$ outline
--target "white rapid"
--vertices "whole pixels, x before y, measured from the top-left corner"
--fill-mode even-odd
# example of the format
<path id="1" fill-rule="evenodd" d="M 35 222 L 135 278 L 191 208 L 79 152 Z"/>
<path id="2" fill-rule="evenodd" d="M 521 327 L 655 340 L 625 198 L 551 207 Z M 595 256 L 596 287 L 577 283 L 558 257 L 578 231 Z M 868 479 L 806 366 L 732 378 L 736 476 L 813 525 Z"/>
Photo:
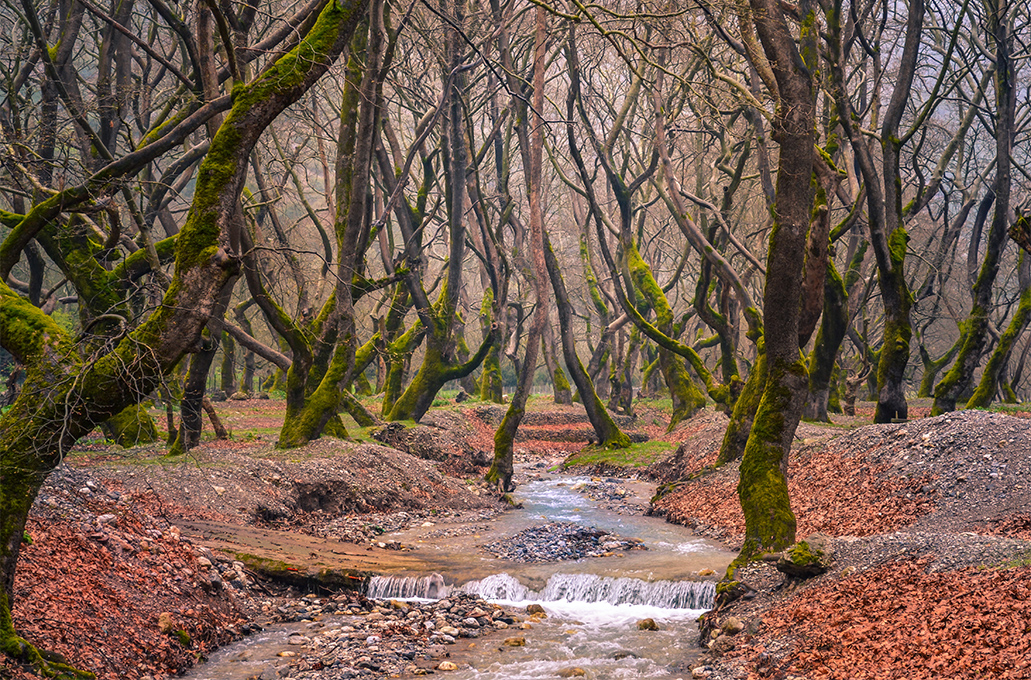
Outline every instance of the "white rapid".
<path id="1" fill-rule="evenodd" d="M 507 573 L 500 573 L 456 587 L 447 585 L 440 574 L 418 577 L 372 577 L 368 587 L 368 597 L 375 599 L 441 599 L 457 591 L 474 594 L 486 599 L 516 606 L 525 606 L 531 603 L 569 603 L 606 604 L 616 607 L 624 605 L 642 605 L 666 610 L 703 610 L 711 607 L 715 593 L 715 584 L 711 581 L 658 581 L 652 582 L 627 577 L 615 578 L 582 573 L 557 573 L 551 576 L 542 590 L 536 591 L 524 585 L 516 578 Z"/>
<path id="2" fill-rule="evenodd" d="M 459 592 L 475 594 L 518 612 L 530 604 L 540 604 L 548 615 L 527 630 L 515 629 L 486 640 L 457 640 L 451 656 L 461 667 L 447 676 L 460 680 L 525 680 L 554 677 L 576 677 L 580 670 L 596 680 L 677 680 L 691 677 L 691 665 L 698 657 L 696 618 L 713 605 L 716 576 L 734 556 L 714 543 L 693 536 L 687 528 L 670 525 L 658 518 L 608 511 L 577 491 L 587 479 L 547 475 L 519 487 L 516 497 L 524 506 L 498 520 L 490 532 L 433 542 L 439 571 L 432 574 L 374 577 L 369 584 L 368 596 L 387 599 L 442 599 Z M 643 540 L 646 550 L 627 551 L 623 556 L 540 564 L 521 564 L 485 557 L 477 546 L 501 539 L 536 523 L 553 521 L 572 522 Z M 637 622 L 649 618 L 656 622 L 658 631 L 640 630 Z M 407 544 L 420 542 L 419 531 L 396 537 Z M 525 638 L 526 646 L 507 646 L 502 641 L 513 636 Z M 651 488 L 632 484 L 628 485 L 641 499 Z"/>

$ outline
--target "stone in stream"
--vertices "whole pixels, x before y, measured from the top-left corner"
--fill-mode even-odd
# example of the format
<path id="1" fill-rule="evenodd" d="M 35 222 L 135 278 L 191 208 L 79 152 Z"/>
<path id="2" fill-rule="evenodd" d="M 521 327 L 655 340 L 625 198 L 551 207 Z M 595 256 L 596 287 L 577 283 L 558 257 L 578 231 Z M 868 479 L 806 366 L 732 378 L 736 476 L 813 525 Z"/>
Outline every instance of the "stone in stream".
<path id="1" fill-rule="evenodd" d="M 440 663 L 437 667 L 438 670 L 445 671 L 454 671 L 458 669 L 457 665 L 454 663 L 449 661 L 445 661 Z"/>
<path id="2" fill-rule="evenodd" d="M 520 647 L 526 645 L 526 641 L 524 637 L 512 637 L 504 639 L 504 646 L 511 647 Z"/>
<path id="3" fill-rule="evenodd" d="M 535 603 L 527 605 L 526 610 L 527 614 L 538 614 L 546 617 L 546 613 L 542 605 Z"/>
<path id="4" fill-rule="evenodd" d="M 659 630 L 659 627 L 655 621 L 651 618 L 647 618 L 642 620 L 637 623 L 637 629 L 640 630 L 651 631 L 655 631 Z"/>
<path id="5" fill-rule="evenodd" d="M 562 669 L 558 671 L 558 676 L 564 678 L 577 677 L 581 677 L 586 676 L 586 672 L 583 668 L 577 667 L 572 667 L 570 668 Z"/>

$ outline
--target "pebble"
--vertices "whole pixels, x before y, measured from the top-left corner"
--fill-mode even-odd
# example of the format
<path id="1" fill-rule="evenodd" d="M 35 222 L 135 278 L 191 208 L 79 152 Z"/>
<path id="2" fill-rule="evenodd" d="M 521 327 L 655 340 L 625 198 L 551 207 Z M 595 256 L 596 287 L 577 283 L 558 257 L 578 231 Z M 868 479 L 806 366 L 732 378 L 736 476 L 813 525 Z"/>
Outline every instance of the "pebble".
<path id="1" fill-rule="evenodd" d="M 446 660 L 450 649 L 459 639 L 476 637 L 496 629 L 496 624 L 515 625 L 520 621 L 507 611 L 470 594 L 458 593 L 443 600 L 432 602 L 405 602 L 367 599 L 356 595 L 339 595 L 317 606 L 316 599 L 297 601 L 279 607 L 269 604 L 269 611 L 278 613 L 277 619 L 284 621 L 301 621 L 314 610 L 333 605 L 334 615 L 312 623 L 303 637 L 303 644 L 294 646 L 300 652 L 284 676 L 284 680 L 342 680 L 422 675 L 438 671 L 453 671 L 459 668 L 454 662 Z"/>
<path id="2" fill-rule="evenodd" d="M 614 550 L 646 549 L 639 539 L 621 537 L 594 527 L 587 527 L 571 523 L 553 522 L 532 527 L 507 538 L 482 546 L 485 551 L 496 557 L 523 563 L 548 562 L 606 556 L 610 556 Z"/>

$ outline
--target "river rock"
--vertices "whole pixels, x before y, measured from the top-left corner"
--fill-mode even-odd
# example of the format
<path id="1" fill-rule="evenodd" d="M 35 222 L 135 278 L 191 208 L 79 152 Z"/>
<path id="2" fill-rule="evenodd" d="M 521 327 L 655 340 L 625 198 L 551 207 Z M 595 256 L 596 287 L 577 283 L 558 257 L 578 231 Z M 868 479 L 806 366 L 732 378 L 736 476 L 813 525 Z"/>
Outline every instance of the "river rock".
<path id="1" fill-rule="evenodd" d="M 577 667 L 572 667 L 570 668 L 562 669 L 558 671 L 558 676 L 564 678 L 577 677 L 581 677 L 586 676 L 586 672 L 583 668 Z"/>
<path id="2" fill-rule="evenodd" d="M 538 614 L 546 616 L 546 613 L 542 605 L 534 603 L 527 605 L 526 610 L 527 614 Z"/>
<path id="3" fill-rule="evenodd" d="M 827 572 L 833 563 L 834 555 L 832 540 L 829 536 L 821 533 L 815 533 L 805 539 L 791 546 L 781 554 L 776 564 L 777 569 L 788 576 L 798 578 L 808 578 Z"/>
<path id="4" fill-rule="evenodd" d="M 651 617 L 646 619 L 640 620 L 637 624 L 637 629 L 640 630 L 651 631 L 655 631 L 659 630 L 659 627 L 655 621 Z"/>
<path id="5" fill-rule="evenodd" d="M 448 661 L 443 661 L 437 666 L 437 670 L 446 671 L 456 671 L 458 668 L 456 664 L 452 662 Z"/>
<path id="6" fill-rule="evenodd" d="M 736 635 L 743 631 L 745 627 L 741 620 L 736 617 L 728 617 L 722 624 L 720 629 L 722 633 L 731 636 Z"/>
<path id="7" fill-rule="evenodd" d="M 721 634 L 709 643 L 709 648 L 712 653 L 717 656 L 721 656 L 734 648 L 735 642 L 733 638 L 728 635 Z"/>
<path id="8" fill-rule="evenodd" d="M 504 646 L 513 647 L 520 647 L 526 645 L 526 641 L 524 637 L 511 637 L 504 640 Z"/>

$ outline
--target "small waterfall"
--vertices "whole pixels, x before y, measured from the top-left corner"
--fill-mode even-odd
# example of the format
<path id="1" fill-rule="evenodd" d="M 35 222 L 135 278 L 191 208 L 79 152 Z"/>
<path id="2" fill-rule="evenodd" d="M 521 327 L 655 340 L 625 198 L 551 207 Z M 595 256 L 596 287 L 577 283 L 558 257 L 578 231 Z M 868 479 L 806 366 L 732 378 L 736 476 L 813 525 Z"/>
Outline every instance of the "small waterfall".
<path id="1" fill-rule="evenodd" d="M 436 573 L 431 575 L 422 577 L 413 577 L 375 576 L 370 579 L 367 591 L 367 597 L 374 599 L 403 599 L 407 598 L 440 599 L 447 597 L 451 590 L 450 586 L 446 585 L 442 576 Z"/>
<path id="2" fill-rule="evenodd" d="M 648 582 L 640 579 L 603 577 L 591 574 L 555 574 L 549 579 L 545 588 L 540 594 L 541 601 L 594 602 L 606 602 L 613 605 L 636 604 L 675 609 L 704 609 L 712 607 L 715 596 L 715 583 L 707 581 L 664 581 Z"/>
<path id="3" fill-rule="evenodd" d="M 422 577 L 372 577 L 368 587 L 368 597 L 375 599 L 408 598 L 438 599 L 446 597 L 455 590 L 476 595 L 485 599 L 515 602 L 573 602 L 644 605 L 669 609 L 707 609 L 713 606 L 716 585 L 710 581 L 660 581 L 650 582 L 639 579 L 603 577 L 591 574 L 553 574 L 542 591 L 536 592 L 524 586 L 514 577 L 506 573 L 489 576 L 479 581 L 471 581 L 456 589 L 446 585 L 442 576 L 438 574 Z"/>
<path id="4" fill-rule="evenodd" d="M 463 585 L 461 590 L 489 600 L 502 600 L 516 602 L 521 602 L 537 598 L 537 593 L 524 586 L 514 577 L 506 573 L 502 573 L 489 576 L 480 581 L 472 581 Z"/>

